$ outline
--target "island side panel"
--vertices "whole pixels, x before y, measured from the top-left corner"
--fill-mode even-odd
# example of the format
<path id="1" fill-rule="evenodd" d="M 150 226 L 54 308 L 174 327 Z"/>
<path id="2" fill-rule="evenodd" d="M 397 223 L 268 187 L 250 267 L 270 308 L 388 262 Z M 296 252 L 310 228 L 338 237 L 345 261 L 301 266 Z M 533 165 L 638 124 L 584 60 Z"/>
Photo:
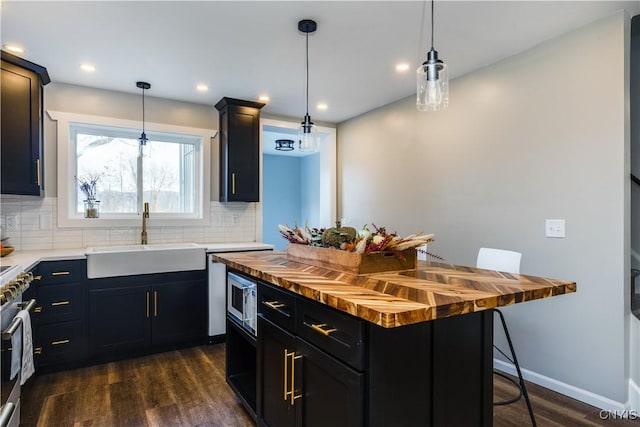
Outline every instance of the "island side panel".
<path id="1" fill-rule="evenodd" d="M 387 329 L 374 325 L 369 327 L 368 390 L 369 396 L 367 414 L 369 427 L 432 426 L 491 426 L 493 417 L 492 398 L 493 322 L 492 311 L 484 312 L 474 313 L 401 327 Z"/>

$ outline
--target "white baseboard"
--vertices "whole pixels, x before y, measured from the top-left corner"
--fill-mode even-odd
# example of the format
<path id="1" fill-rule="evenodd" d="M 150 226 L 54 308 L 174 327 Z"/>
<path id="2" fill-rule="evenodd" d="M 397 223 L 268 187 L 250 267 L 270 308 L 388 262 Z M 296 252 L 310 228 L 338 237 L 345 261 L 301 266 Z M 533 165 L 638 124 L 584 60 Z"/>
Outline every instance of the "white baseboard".
<path id="1" fill-rule="evenodd" d="M 629 400 L 627 404 L 628 408 L 632 410 L 636 411 L 640 413 L 640 385 L 636 384 L 634 380 L 630 379 L 629 382 Z"/>
<path id="2" fill-rule="evenodd" d="M 524 379 L 557 392 L 601 409 L 612 411 L 618 411 L 627 409 L 626 405 L 608 398 L 574 386 L 526 369 L 520 368 Z M 494 368 L 498 370 L 513 375 L 518 376 L 514 365 L 494 358 Z M 640 387 L 633 383 L 638 401 L 640 403 Z M 629 389 L 631 390 L 632 384 L 630 379 Z M 629 409 L 636 409 L 632 407 Z"/>

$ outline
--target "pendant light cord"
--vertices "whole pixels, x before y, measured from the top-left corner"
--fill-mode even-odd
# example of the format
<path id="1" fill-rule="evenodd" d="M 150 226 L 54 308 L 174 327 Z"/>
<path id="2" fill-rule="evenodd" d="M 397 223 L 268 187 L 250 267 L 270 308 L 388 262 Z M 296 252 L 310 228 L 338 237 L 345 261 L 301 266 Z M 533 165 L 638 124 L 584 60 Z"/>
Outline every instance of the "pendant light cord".
<path id="1" fill-rule="evenodd" d="M 142 88 L 142 102 L 143 120 L 143 135 L 145 132 L 145 90 L 146 89 Z"/>
<path id="2" fill-rule="evenodd" d="M 431 0 L 431 48 L 433 51 L 434 47 L 434 0 Z"/>
<path id="3" fill-rule="evenodd" d="M 309 33 L 306 33 L 306 115 L 308 115 L 308 109 L 309 89 L 309 64 L 308 45 L 308 41 Z"/>

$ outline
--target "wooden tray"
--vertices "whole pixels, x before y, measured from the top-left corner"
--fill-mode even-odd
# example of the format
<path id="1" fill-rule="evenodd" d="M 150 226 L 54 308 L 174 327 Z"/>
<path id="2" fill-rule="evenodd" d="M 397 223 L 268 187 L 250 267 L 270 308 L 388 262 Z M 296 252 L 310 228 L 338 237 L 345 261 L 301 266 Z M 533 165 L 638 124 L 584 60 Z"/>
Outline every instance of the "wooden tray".
<path id="1" fill-rule="evenodd" d="M 305 264 L 356 274 L 368 274 L 387 271 L 396 271 L 414 269 L 416 268 L 417 253 L 415 249 L 409 249 L 401 252 L 404 259 L 397 257 L 395 253 L 388 252 L 369 254 L 360 254 L 329 248 L 314 247 L 300 244 L 289 244 L 287 248 L 287 259 L 293 261 Z"/>
<path id="2" fill-rule="evenodd" d="M 6 246 L 0 249 L 0 257 L 4 257 L 4 256 L 8 255 L 13 252 L 15 248 L 11 246 Z"/>

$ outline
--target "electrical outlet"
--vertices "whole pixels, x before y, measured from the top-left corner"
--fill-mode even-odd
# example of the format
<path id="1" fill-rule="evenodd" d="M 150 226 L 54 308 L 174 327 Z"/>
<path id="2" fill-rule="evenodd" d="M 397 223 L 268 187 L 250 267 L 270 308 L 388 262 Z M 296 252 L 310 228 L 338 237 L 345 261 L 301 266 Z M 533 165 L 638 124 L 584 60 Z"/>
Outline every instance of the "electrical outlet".
<path id="1" fill-rule="evenodd" d="M 565 219 L 547 219 L 545 222 L 545 237 L 558 238 L 565 238 Z"/>
<path id="2" fill-rule="evenodd" d="M 5 216 L 5 226 L 7 231 L 13 231 L 17 230 L 17 216 L 15 215 L 9 215 Z"/>
<path id="3" fill-rule="evenodd" d="M 50 230 L 52 227 L 52 218 L 50 215 L 46 214 L 40 214 L 39 220 L 40 230 Z"/>
<path id="4" fill-rule="evenodd" d="M 234 216 L 233 214 L 231 218 L 232 220 L 232 224 L 234 225 L 238 225 L 239 223 L 239 216 L 234 214 Z"/>

